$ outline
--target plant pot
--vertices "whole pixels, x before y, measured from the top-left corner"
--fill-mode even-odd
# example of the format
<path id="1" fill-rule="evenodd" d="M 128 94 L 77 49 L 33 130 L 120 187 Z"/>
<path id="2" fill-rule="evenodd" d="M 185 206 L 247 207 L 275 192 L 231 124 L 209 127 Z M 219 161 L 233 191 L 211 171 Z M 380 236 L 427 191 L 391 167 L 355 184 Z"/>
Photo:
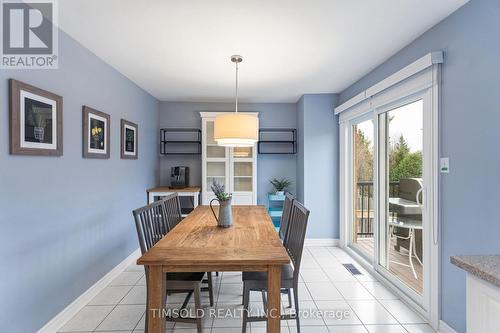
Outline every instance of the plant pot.
<path id="1" fill-rule="evenodd" d="M 284 196 L 285 194 L 285 192 L 283 191 L 276 191 L 275 194 L 279 196 Z"/>
<path id="2" fill-rule="evenodd" d="M 215 198 L 210 201 L 210 207 L 215 218 L 217 222 L 217 226 L 219 227 L 226 228 L 231 227 L 233 224 L 232 213 L 232 208 L 231 204 L 232 198 L 230 198 L 227 200 L 221 201 L 216 198 Z M 212 201 L 218 201 L 219 203 L 219 215 L 218 218 L 212 206 Z"/>
<path id="3" fill-rule="evenodd" d="M 34 133 L 35 139 L 39 140 L 39 142 L 43 142 L 44 138 L 44 127 L 34 127 Z"/>

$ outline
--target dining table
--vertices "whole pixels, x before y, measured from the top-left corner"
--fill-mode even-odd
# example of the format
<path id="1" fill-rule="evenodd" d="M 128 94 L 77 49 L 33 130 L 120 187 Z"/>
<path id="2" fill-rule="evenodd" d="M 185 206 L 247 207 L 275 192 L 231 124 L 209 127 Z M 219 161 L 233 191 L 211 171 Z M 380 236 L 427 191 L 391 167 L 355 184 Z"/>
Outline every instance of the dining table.
<path id="1" fill-rule="evenodd" d="M 148 266 L 147 283 L 147 305 L 146 312 L 148 333 L 165 333 L 165 318 L 158 314 L 165 308 L 167 294 L 164 287 L 168 284 L 166 272 L 219 272 L 238 271 L 267 272 L 268 299 L 267 304 L 267 333 L 280 333 L 281 285 L 281 266 L 289 263 L 290 259 L 287 252 L 279 238 L 271 219 L 264 206 L 249 205 L 245 206 L 232 205 L 233 225 L 227 228 L 218 227 L 217 222 L 209 206 L 199 205 L 150 249 L 138 259 L 137 264 Z"/>

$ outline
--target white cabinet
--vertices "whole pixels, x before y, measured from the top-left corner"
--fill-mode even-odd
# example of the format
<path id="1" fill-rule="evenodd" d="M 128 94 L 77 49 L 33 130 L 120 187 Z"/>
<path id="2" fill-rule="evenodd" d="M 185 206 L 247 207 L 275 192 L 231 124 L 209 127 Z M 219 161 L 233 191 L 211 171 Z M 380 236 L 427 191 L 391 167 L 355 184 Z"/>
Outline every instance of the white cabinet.
<path id="1" fill-rule="evenodd" d="M 211 186 L 214 180 L 219 183 L 224 184 L 227 192 L 232 193 L 234 205 L 253 205 L 257 204 L 257 185 L 256 181 L 257 173 L 257 151 L 256 146 L 250 147 L 231 148 L 218 146 L 214 138 L 214 122 L 215 118 L 219 112 L 200 112 L 202 119 L 202 204 L 209 204 L 210 200 L 215 197 L 211 190 Z M 248 113 L 253 115 L 258 116 L 258 113 Z"/>
<path id="2" fill-rule="evenodd" d="M 499 332 L 500 322 L 500 288 L 490 283 L 480 279 L 469 273 L 467 275 L 467 332 L 476 333 L 488 333 Z"/>

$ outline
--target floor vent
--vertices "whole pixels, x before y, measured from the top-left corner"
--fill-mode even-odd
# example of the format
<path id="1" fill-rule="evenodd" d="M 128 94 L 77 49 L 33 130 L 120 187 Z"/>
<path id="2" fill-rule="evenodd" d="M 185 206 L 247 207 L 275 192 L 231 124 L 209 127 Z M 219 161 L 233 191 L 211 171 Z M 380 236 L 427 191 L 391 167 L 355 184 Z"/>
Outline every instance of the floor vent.
<path id="1" fill-rule="evenodd" d="M 362 275 L 362 273 L 352 264 L 343 264 L 344 267 L 353 275 Z"/>

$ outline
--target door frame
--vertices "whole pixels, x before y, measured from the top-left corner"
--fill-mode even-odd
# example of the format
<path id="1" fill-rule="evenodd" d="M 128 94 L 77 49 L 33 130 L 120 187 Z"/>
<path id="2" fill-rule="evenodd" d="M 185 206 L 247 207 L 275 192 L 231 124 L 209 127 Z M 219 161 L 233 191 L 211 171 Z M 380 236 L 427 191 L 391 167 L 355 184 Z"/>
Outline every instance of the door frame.
<path id="1" fill-rule="evenodd" d="M 439 136 L 441 67 L 436 63 L 431 66 L 424 72 L 406 80 L 406 83 L 390 88 L 387 94 L 377 99 L 368 98 L 364 102 L 352 107 L 352 111 L 346 110 L 346 114 L 340 117 L 339 131 L 340 169 L 340 237 L 339 244 L 356 259 L 369 271 L 400 296 L 402 300 L 409 304 L 426 318 L 434 329 L 438 329 L 439 320 L 440 270 L 439 227 L 440 220 L 439 211 L 440 194 L 439 189 L 439 157 L 440 143 Z M 428 170 L 427 181 L 429 188 L 424 191 L 424 203 L 428 208 L 428 224 L 431 229 L 424 246 L 428 247 L 427 264 L 427 273 L 424 287 L 427 309 L 422 308 L 414 296 L 406 293 L 393 281 L 376 269 L 378 262 L 378 246 L 374 247 L 375 257 L 369 260 L 349 246 L 352 228 L 352 160 L 351 127 L 352 121 L 371 113 L 374 121 L 374 139 L 378 141 L 378 115 L 385 107 L 419 95 L 425 95 L 429 103 L 424 103 L 424 126 L 427 130 L 424 139 L 424 147 L 428 152 L 428 160 L 423 162 L 427 165 L 423 168 Z M 378 142 L 374 142 L 374 193 L 378 193 L 377 185 L 378 181 Z M 375 220 L 374 235 L 378 243 L 379 210 L 378 195 L 374 195 Z"/>

